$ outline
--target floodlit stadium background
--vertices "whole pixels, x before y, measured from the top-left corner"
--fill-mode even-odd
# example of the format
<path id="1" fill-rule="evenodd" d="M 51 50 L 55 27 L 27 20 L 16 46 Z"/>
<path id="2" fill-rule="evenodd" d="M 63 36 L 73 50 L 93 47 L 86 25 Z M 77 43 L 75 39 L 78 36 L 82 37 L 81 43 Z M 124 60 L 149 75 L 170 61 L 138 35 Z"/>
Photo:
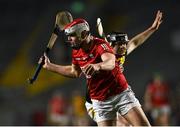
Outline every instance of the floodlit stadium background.
<path id="1" fill-rule="evenodd" d="M 142 104 L 145 88 L 148 82 L 154 74 L 161 74 L 169 83 L 175 94 L 177 89 L 180 84 L 180 33 L 180 1 L 165 0 L 84 0 L 80 1 L 70 0 L 14 0 L 10 1 L 6 0 L 0 0 L 0 67 L 0 125 L 34 125 L 32 118 L 33 113 L 40 111 L 46 114 L 48 101 L 53 93 L 58 91 L 70 98 L 74 90 L 75 91 L 80 91 L 83 97 L 85 93 L 85 85 L 86 83 L 84 77 L 77 79 L 68 79 L 44 70 L 40 74 L 37 81 L 32 85 L 27 84 L 27 78 L 32 75 L 37 65 L 37 62 L 49 40 L 55 21 L 55 16 L 58 11 L 66 10 L 73 14 L 73 18 L 84 18 L 89 22 L 92 34 L 98 36 L 96 28 L 96 19 L 100 17 L 103 24 L 105 33 L 113 31 L 120 31 L 127 32 L 130 38 L 141 32 L 147 28 L 153 23 L 157 10 L 161 10 L 163 13 L 163 22 L 158 31 L 153 34 L 146 42 L 130 55 L 127 57 L 125 65 L 125 74 L 129 83 Z M 67 64 L 71 62 L 71 49 L 63 42 L 63 38 L 61 35 L 58 39 L 52 50 L 50 57 L 51 61 L 60 64 Z M 171 125 L 180 125 L 177 120 Z M 47 125 L 45 121 L 44 125 Z"/>

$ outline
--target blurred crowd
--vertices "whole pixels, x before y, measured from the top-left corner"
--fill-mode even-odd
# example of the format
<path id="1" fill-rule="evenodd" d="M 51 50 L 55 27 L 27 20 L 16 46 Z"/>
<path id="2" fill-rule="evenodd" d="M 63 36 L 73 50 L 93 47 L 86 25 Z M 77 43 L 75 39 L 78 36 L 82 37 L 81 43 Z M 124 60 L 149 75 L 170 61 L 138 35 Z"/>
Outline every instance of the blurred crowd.
<path id="1" fill-rule="evenodd" d="M 143 101 L 142 106 L 149 120 L 153 126 L 165 126 L 180 125 L 180 112 L 179 108 L 180 104 L 180 88 L 177 84 L 177 87 L 173 88 L 172 89 L 171 83 L 173 82 L 168 82 L 162 74 L 156 74 L 152 76 L 152 77 L 148 82 L 147 80 L 146 88 L 144 92 L 144 96 L 141 101 Z M 67 96 L 64 95 L 63 92 L 57 91 L 54 92 L 50 98 L 47 105 L 47 112 L 35 112 L 32 118 L 33 122 L 33 125 L 43 125 L 64 126 L 92 126 L 97 124 L 88 116 L 84 105 L 85 101 L 85 96 L 80 92 L 82 91 L 74 90 L 71 95 Z"/>
<path id="2" fill-rule="evenodd" d="M 164 74 L 156 73 L 158 74 L 154 74 L 151 79 L 147 82 L 146 87 L 144 94 L 143 102 L 143 108 L 147 115 L 151 123 L 151 125 L 156 126 L 165 126 L 180 125 L 180 121 L 179 116 L 180 112 L 178 107 L 180 106 L 179 99 L 180 96 L 178 90 L 179 92 L 179 88 L 180 88 L 178 84 L 174 85 L 174 82 L 170 81 L 167 80 L 163 75 Z"/>
<path id="3" fill-rule="evenodd" d="M 97 124 L 90 119 L 90 118 L 87 114 L 84 103 L 85 103 L 85 98 L 80 91 L 76 90 L 71 94 L 72 95 L 66 96 L 62 93 L 64 92 L 56 91 L 54 92 L 48 102 L 47 107 L 47 111 L 46 113 L 40 112 L 42 113 L 35 113 L 35 115 L 33 115 L 33 125 L 41 125 L 60 126 L 82 126 L 95 125 Z"/>

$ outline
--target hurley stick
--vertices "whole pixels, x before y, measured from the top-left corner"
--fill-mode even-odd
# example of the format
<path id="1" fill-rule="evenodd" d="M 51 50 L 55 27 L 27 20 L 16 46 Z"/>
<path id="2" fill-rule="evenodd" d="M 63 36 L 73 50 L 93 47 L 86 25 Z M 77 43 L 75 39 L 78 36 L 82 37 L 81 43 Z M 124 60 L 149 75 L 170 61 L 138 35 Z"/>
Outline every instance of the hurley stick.
<path id="1" fill-rule="evenodd" d="M 61 32 L 64 28 L 64 26 L 73 21 L 73 18 L 71 14 L 67 11 L 63 11 L 58 13 L 57 12 L 56 17 L 55 24 L 53 33 L 52 33 L 49 41 L 43 54 L 46 54 L 47 55 L 52 48 L 55 42 L 58 37 L 59 32 Z M 30 78 L 28 78 L 28 82 L 31 84 L 33 84 L 33 83 L 37 78 L 40 71 L 44 63 L 44 56 L 43 59 L 41 63 L 40 62 L 36 68 L 34 75 Z"/>

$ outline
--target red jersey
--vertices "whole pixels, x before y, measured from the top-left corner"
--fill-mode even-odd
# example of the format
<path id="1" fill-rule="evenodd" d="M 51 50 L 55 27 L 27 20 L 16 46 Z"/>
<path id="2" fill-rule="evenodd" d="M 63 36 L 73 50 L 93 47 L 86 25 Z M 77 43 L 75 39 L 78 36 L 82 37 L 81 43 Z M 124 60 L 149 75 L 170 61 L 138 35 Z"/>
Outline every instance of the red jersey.
<path id="1" fill-rule="evenodd" d="M 87 83 L 91 99 L 102 100 L 104 100 L 111 96 L 116 95 L 125 90 L 128 86 L 128 84 L 117 62 L 116 63 L 115 67 L 113 70 L 109 71 L 100 70 L 99 73 L 92 76 L 86 75 L 87 81 Z M 84 67 L 89 64 L 93 64 L 97 63 L 102 62 L 101 57 L 102 54 L 107 52 L 112 53 L 113 53 L 113 51 L 109 44 L 110 43 L 108 43 L 102 39 L 97 38 L 93 38 L 94 44 L 92 48 L 85 52 L 81 49 L 72 51 L 72 63 L 79 66 L 83 71 L 83 67 Z"/>
<path id="2" fill-rule="evenodd" d="M 164 83 L 160 85 L 157 85 L 153 83 L 151 83 L 150 85 L 149 83 L 148 90 L 150 92 L 151 96 L 151 101 L 152 105 L 157 107 L 165 105 L 169 105 L 169 96 L 168 98 L 169 94 L 169 89 L 168 85 L 167 85 Z"/>
<path id="3" fill-rule="evenodd" d="M 65 114 L 65 109 L 66 107 L 65 100 L 61 97 L 56 96 L 52 98 L 49 103 L 50 107 L 50 113 L 54 114 L 63 115 Z"/>

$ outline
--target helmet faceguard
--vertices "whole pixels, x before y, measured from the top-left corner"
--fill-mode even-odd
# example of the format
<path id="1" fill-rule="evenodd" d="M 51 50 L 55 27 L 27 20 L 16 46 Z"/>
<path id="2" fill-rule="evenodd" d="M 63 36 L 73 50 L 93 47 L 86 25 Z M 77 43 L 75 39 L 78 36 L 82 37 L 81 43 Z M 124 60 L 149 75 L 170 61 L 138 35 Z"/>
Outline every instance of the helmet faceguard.
<path id="1" fill-rule="evenodd" d="M 79 49 L 80 48 L 82 43 L 86 38 L 86 36 L 82 36 L 82 32 L 86 31 L 88 34 L 86 35 L 89 35 L 89 29 L 90 31 L 89 25 L 86 20 L 82 19 L 77 19 L 73 20 L 71 23 L 67 24 L 64 28 L 64 31 L 66 36 L 76 36 L 79 42 L 77 42 L 73 44 L 71 44 L 71 47 L 75 49 Z"/>
<path id="2" fill-rule="evenodd" d="M 66 25 L 64 29 L 66 35 L 68 36 L 73 34 L 82 39 L 83 39 L 81 33 L 84 31 L 88 31 L 89 33 L 90 27 L 89 29 L 89 24 L 83 19 L 75 19 L 74 21 Z"/>
<path id="3" fill-rule="evenodd" d="M 113 32 L 107 35 L 107 39 L 111 46 L 112 45 L 113 46 L 117 45 L 128 44 L 126 43 L 130 41 L 129 40 L 127 34 L 119 32 Z"/>

